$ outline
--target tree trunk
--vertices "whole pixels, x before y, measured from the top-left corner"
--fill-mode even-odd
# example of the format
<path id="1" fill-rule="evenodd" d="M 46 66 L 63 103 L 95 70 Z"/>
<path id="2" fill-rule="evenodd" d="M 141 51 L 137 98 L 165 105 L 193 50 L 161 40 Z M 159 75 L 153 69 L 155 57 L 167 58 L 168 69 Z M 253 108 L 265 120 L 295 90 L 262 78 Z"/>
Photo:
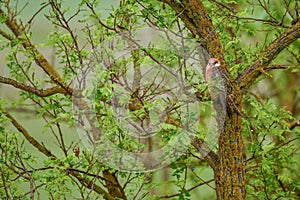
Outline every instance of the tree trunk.
<path id="1" fill-rule="evenodd" d="M 214 170 L 216 187 L 217 199 L 246 199 L 246 188 L 244 174 L 243 144 L 241 132 L 242 128 L 241 124 L 242 122 L 241 108 L 242 102 L 242 93 L 237 81 L 230 75 L 224 56 L 222 45 L 219 39 L 218 33 L 213 25 L 211 18 L 207 12 L 203 3 L 199 0 L 184 0 L 180 1 L 172 0 L 158 0 L 166 3 L 172 7 L 177 14 L 182 20 L 193 35 L 197 35 L 203 40 L 199 40 L 203 48 L 207 51 L 210 56 L 219 59 L 221 62 L 221 71 L 226 75 L 227 97 L 227 101 L 228 107 L 226 112 L 225 123 L 219 131 L 220 134 L 218 140 L 219 146 L 217 154 L 212 153 L 206 157 L 211 166 Z M 202 144 L 196 140 L 192 143 L 196 148 Z"/>
<path id="2" fill-rule="evenodd" d="M 237 94 L 233 95 L 229 95 L 228 104 L 229 107 L 224 126 L 223 130 L 222 130 L 218 140 L 219 146 L 217 157 L 218 157 L 215 170 L 215 179 L 217 198 L 218 200 L 229 199 L 246 199 L 245 180 L 244 176 L 245 174 L 244 168 L 243 147 L 243 142 L 241 133 L 242 127 L 241 104 L 242 98 L 242 94 Z"/>

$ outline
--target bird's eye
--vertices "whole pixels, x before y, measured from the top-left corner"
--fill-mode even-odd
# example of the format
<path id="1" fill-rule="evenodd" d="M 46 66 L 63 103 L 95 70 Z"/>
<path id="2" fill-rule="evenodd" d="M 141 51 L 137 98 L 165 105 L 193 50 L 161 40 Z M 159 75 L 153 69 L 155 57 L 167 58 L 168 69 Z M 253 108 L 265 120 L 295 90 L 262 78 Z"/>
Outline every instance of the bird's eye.
<path id="1" fill-rule="evenodd" d="M 216 61 L 212 64 L 216 65 L 218 62 L 219 61 Z"/>

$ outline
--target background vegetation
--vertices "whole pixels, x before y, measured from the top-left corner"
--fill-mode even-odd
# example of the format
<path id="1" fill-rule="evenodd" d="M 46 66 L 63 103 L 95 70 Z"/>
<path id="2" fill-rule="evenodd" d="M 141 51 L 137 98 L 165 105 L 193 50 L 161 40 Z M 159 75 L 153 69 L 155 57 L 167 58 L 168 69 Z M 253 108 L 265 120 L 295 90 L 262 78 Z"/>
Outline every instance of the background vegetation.
<path id="1" fill-rule="evenodd" d="M 84 0 L 80 1 L 25 1 L 5 0 L 0 2 L 0 35 L 1 63 L 0 86 L 1 90 L 0 109 L 0 199 L 213 199 L 300 199 L 299 159 L 300 115 L 300 67 L 300 22 L 298 1 L 292 0 L 268 1 L 262 0 L 240 1 L 221 1 L 126 0 L 109 2 Z M 144 63 L 162 63 L 170 68 L 158 68 L 163 71 L 180 69 L 187 79 L 203 109 L 198 132 L 192 139 L 191 145 L 178 159 L 168 166 L 155 171 L 136 173 L 120 171 L 105 165 L 94 156 L 93 152 L 85 150 L 76 128 L 83 121 L 76 112 L 92 105 L 95 112 L 85 117 L 94 122 L 94 128 L 104 129 L 105 136 L 119 146 L 130 151 L 142 151 L 151 144 L 133 140 L 114 124 L 109 105 L 115 95 L 113 87 L 129 68 L 139 69 Z M 162 42 L 160 49 L 148 47 L 148 49 L 138 48 L 132 50 L 130 56 L 116 61 L 107 60 L 96 47 L 126 31 L 132 32 L 147 27 L 173 32 L 182 38 L 187 37 L 200 47 L 199 69 L 198 73 L 178 55 L 178 48 L 166 52 Z M 210 102 L 206 84 L 202 73 L 209 57 L 217 57 L 222 63 L 221 71 L 227 76 L 228 108 L 224 128 L 220 134 L 218 147 L 205 155 L 200 151 L 207 128 L 204 123 L 210 119 L 208 106 Z M 164 91 L 152 85 L 142 88 L 131 83 L 128 108 L 136 120 L 147 120 L 147 110 L 153 109 L 160 101 L 150 101 Z M 163 119 L 159 142 L 155 148 L 161 148 L 178 135 L 182 120 L 174 105 Z M 90 67 L 86 63 L 91 60 L 92 49 L 97 49 L 100 67 L 96 69 L 97 87 L 82 90 L 74 85 L 74 78 Z M 88 103 L 77 100 L 91 92 L 96 96 Z M 165 101 L 161 104 L 172 105 L 172 102 Z M 132 80 L 144 80 L 136 77 Z"/>

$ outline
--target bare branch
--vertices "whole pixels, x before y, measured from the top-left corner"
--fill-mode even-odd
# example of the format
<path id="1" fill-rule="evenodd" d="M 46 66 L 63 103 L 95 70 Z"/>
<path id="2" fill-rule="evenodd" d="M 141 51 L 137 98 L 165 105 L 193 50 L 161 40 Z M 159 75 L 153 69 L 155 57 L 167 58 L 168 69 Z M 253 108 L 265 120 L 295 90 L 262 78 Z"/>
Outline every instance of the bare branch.
<path id="1" fill-rule="evenodd" d="M 200 186 L 209 184 L 210 183 L 214 181 L 214 179 L 213 179 L 206 181 L 198 183 L 198 184 L 186 190 L 190 192 L 191 191 L 194 189 L 195 189 Z M 176 194 L 161 196 L 160 199 L 166 199 L 175 197 L 180 195 L 182 193 L 176 193 Z"/>
<path id="2" fill-rule="evenodd" d="M 215 0 L 210 0 L 213 2 L 217 4 L 223 8 L 227 9 L 229 11 L 235 14 L 237 12 L 235 10 L 225 3 Z"/>
<path id="3" fill-rule="evenodd" d="M 95 184 L 94 181 L 89 179 L 75 171 L 71 171 L 70 173 L 82 183 L 85 187 L 90 189 L 93 190 L 99 194 L 103 194 L 104 199 L 109 200 L 115 200 L 115 199 L 112 195 L 108 193 L 98 185 Z"/>
<path id="4" fill-rule="evenodd" d="M 32 17 L 28 20 L 27 24 L 30 26 L 35 17 L 45 8 L 49 5 L 49 3 L 45 3 L 42 7 L 40 7 L 38 11 L 34 13 Z"/>
<path id="5" fill-rule="evenodd" d="M 2 35 L 2 36 L 10 41 L 12 41 L 14 38 L 10 35 L 4 31 L 0 29 L 0 35 Z"/>
<path id="6" fill-rule="evenodd" d="M 26 139 L 29 142 L 42 153 L 48 157 L 56 158 L 54 157 L 56 156 L 52 154 L 50 150 L 48 150 L 45 146 L 40 143 L 33 137 L 32 137 L 22 125 L 18 123 L 16 119 L 10 114 L 4 110 L 2 111 L 7 118 L 10 119 L 11 122 L 17 130 L 21 132 L 22 134 Z"/>
<path id="7" fill-rule="evenodd" d="M 235 15 L 229 14 L 225 16 L 233 18 L 235 18 L 239 20 L 244 20 L 257 22 L 261 22 L 267 24 L 269 24 L 273 26 L 279 26 L 284 28 L 288 28 L 288 26 L 283 25 L 282 22 L 276 21 L 278 20 L 266 19 L 255 18 L 249 17 L 242 17 Z"/>
<path id="8" fill-rule="evenodd" d="M 266 71 L 269 71 L 275 69 L 286 69 L 289 67 L 285 65 L 271 65 L 264 67 L 265 72 Z"/>
<path id="9" fill-rule="evenodd" d="M 90 9 L 93 14 L 93 17 L 97 20 L 99 24 L 108 30 L 111 30 L 116 32 L 118 31 L 114 28 L 110 27 L 103 22 L 102 21 L 98 16 L 98 15 L 95 10 L 92 3 L 86 2 L 87 7 Z"/>
<path id="10" fill-rule="evenodd" d="M 55 1 L 51 0 L 50 3 L 51 6 L 58 22 L 57 25 L 63 28 L 68 31 L 73 41 L 74 46 L 78 57 L 79 59 L 80 66 L 83 68 L 83 59 L 80 48 L 78 42 L 77 36 L 73 30 L 71 28 L 69 24 L 70 20 L 77 15 L 80 11 L 81 10 L 77 10 L 77 12 L 67 19 L 65 16 L 65 13 L 63 12 L 62 11 L 59 4 Z"/>
<path id="11" fill-rule="evenodd" d="M 294 19 L 296 19 L 296 18 L 293 13 L 290 9 L 289 7 L 292 1 L 290 0 L 289 1 L 288 3 L 286 0 L 284 0 L 284 4 L 286 9 L 286 12 L 288 12 L 290 16 Z"/>
<path id="12" fill-rule="evenodd" d="M 258 1 L 260 5 L 265 11 L 269 17 L 275 21 L 277 21 L 275 17 L 271 14 L 271 12 L 268 8 L 267 4 L 266 4 L 265 0 L 263 0 L 263 2 L 260 1 L 262 0 L 258 0 Z"/>
<path id="13" fill-rule="evenodd" d="M 67 94 L 67 92 L 59 86 L 51 87 L 53 88 L 44 89 L 40 89 L 40 90 L 36 88 L 29 86 L 23 83 L 21 83 L 15 80 L 8 78 L 0 76 L 0 82 L 6 84 L 11 85 L 14 87 L 30 93 L 32 93 L 40 97 L 45 97 L 50 96 L 54 94 L 60 93 L 61 94 Z"/>

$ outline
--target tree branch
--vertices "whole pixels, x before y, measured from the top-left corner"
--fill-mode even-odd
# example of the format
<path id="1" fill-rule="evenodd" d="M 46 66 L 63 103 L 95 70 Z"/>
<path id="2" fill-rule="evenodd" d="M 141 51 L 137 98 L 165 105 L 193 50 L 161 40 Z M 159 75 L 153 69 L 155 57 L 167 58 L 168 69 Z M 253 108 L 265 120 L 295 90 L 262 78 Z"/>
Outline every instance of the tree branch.
<path id="1" fill-rule="evenodd" d="M 218 58 L 223 65 L 225 63 L 223 49 L 217 33 L 215 28 L 212 23 L 212 21 L 205 8 L 201 1 L 197 0 L 189 0 L 191 1 L 184 0 L 179 3 L 175 0 L 158 0 L 166 3 L 174 9 L 177 14 L 183 21 L 188 29 L 195 35 L 199 36 L 201 40 L 199 41 L 206 51 L 207 49 L 209 56 Z"/>
<path id="2" fill-rule="evenodd" d="M 201 156 L 203 156 L 208 162 L 211 167 L 215 172 L 216 169 L 216 164 L 217 156 L 208 146 L 205 141 L 203 141 L 200 139 L 196 137 L 194 137 L 191 142 L 192 145 L 197 149 Z"/>
<path id="3" fill-rule="evenodd" d="M 13 37 L 4 31 L 2 30 L 0 30 L 0 35 L 1 35 L 8 40 L 11 41 L 14 39 Z"/>
<path id="4" fill-rule="evenodd" d="M 275 69 L 285 69 L 288 67 L 285 65 L 268 65 L 270 66 L 266 66 L 264 69 L 265 71 L 269 71 Z"/>
<path id="5" fill-rule="evenodd" d="M 289 127 L 290 130 L 292 130 L 298 126 L 300 126 L 300 121 L 295 121 L 291 123 L 290 123 L 288 127 Z"/>
<path id="6" fill-rule="evenodd" d="M 276 20 L 268 19 L 270 20 L 266 19 L 255 18 L 249 17 L 242 17 L 237 15 L 229 14 L 227 15 L 225 15 L 229 18 L 234 18 L 238 20 L 243 20 L 257 22 L 261 22 L 267 24 L 269 24 L 273 26 L 279 26 L 284 28 L 288 28 L 288 26 L 284 25 L 280 22 Z"/>
<path id="7" fill-rule="evenodd" d="M 57 159 L 57 157 L 53 154 L 52 154 L 50 150 L 47 149 L 44 145 L 40 143 L 33 137 L 32 137 L 22 125 L 18 123 L 16 119 L 10 114 L 4 110 L 1 110 L 1 111 L 11 122 L 17 130 L 21 132 L 22 134 L 26 139 L 29 142 L 42 153 L 48 157 L 49 157 L 53 159 Z M 104 198 L 108 200 L 114 200 L 115 198 L 99 186 L 94 183 L 95 182 L 83 176 L 79 173 L 75 171 L 70 171 L 70 174 L 77 178 L 77 179 L 81 184 L 90 189 L 98 193 L 99 194 L 103 195 Z M 60 164 L 63 165 L 63 163 Z"/>
<path id="8" fill-rule="evenodd" d="M 23 83 L 21 83 L 15 80 L 8 78 L 0 76 L 0 82 L 6 84 L 11 85 L 16 88 L 20 89 L 27 92 L 32 93 L 40 97 L 44 97 L 51 96 L 51 95 L 59 93 L 67 95 L 65 94 L 67 94 L 66 90 L 62 89 L 60 86 L 56 86 L 51 88 L 45 89 L 46 90 L 42 89 L 40 90 L 33 87 L 27 85 Z"/>
<path id="9" fill-rule="evenodd" d="M 219 59 L 221 63 L 221 67 L 220 68 L 226 78 L 226 82 L 228 93 L 234 92 L 240 89 L 236 85 L 235 81 L 229 72 L 227 63 L 224 58 L 224 54 L 221 42 L 220 42 L 218 34 L 212 22 L 211 18 L 208 14 L 202 2 L 198 0 L 184 0 L 179 2 L 175 0 L 158 0 L 166 3 L 171 7 L 172 7 L 185 24 L 186 27 L 190 30 L 192 34 L 199 36 L 201 47 L 207 51 L 210 57 L 214 57 Z"/>
<path id="10" fill-rule="evenodd" d="M 7 16 L 7 18 L 4 23 L 22 43 L 23 47 L 31 52 L 37 65 L 41 67 L 51 79 L 53 81 L 57 84 L 61 86 L 63 88 L 70 94 L 72 94 L 72 89 L 65 84 L 63 82 L 62 78 L 54 67 L 37 49 L 31 42 L 27 36 L 27 34 L 22 26 L 13 18 L 9 18 L 6 13 L 0 8 L 0 15 L 2 15 Z M 1 31 L 0 34 L 11 41 L 15 40 L 14 39 L 3 31 Z"/>
<path id="11" fill-rule="evenodd" d="M 10 114 L 4 110 L 2 110 L 2 113 L 9 119 L 16 129 L 22 133 L 22 134 L 26 139 L 29 142 L 42 153 L 48 157 L 55 158 L 55 155 L 52 154 L 50 150 L 48 150 L 45 146 L 41 144 L 33 137 L 32 137 L 22 125 L 18 123 L 16 119 Z"/>
<path id="12" fill-rule="evenodd" d="M 98 193 L 98 194 L 102 194 L 104 198 L 104 199 L 109 200 L 115 200 L 115 198 L 110 194 L 103 189 L 98 185 L 95 184 L 94 181 L 91 180 L 81 175 L 78 172 L 74 171 L 69 172 L 76 178 L 80 181 L 80 183 L 84 185 L 85 187 L 90 189 Z"/>
<path id="13" fill-rule="evenodd" d="M 242 74 L 238 78 L 238 82 L 240 85 L 241 89 L 246 89 L 250 87 L 254 83 L 255 79 L 259 77 L 262 73 L 267 70 L 276 69 L 275 65 L 271 65 L 274 67 L 267 66 L 272 62 L 270 61 L 274 60 L 279 53 L 293 42 L 299 38 L 300 38 L 300 21 L 296 22 L 291 28 L 288 29 L 278 37 L 276 39 L 272 41 L 266 49 L 262 50 L 260 54 L 261 56 L 254 61 L 254 64 L 246 68 Z M 279 66 L 281 65 L 276 65 Z"/>
<path id="14" fill-rule="evenodd" d="M 236 11 L 227 4 L 216 0 L 210 0 L 215 3 L 221 7 L 224 8 L 233 13 L 236 14 Z"/>
<path id="15" fill-rule="evenodd" d="M 186 190 L 187 191 L 189 192 L 200 186 L 209 184 L 210 183 L 214 181 L 214 179 L 213 179 L 206 181 L 198 183 L 198 184 Z M 183 193 L 176 193 L 176 194 L 161 196 L 160 199 L 166 199 L 175 197 L 180 195 Z"/>

